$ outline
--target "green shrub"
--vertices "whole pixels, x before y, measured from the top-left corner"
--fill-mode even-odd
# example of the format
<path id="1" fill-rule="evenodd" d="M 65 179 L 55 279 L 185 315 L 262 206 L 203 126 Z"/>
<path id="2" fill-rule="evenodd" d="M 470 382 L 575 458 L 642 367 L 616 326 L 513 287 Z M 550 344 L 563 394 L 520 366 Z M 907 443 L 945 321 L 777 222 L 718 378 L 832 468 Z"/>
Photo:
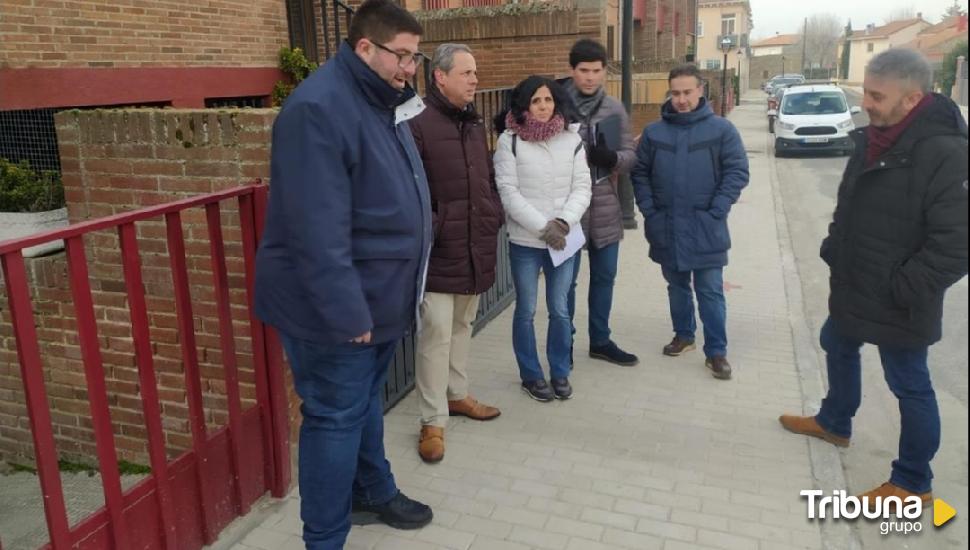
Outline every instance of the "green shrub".
<path id="1" fill-rule="evenodd" d="M 6 159 L 0 158 L 0 212 L 39 212 L 58 209 L 64 206 L 64 188 L 58 173 L 51 171 L 34 171 L 26 160 L 16 164 L 11 162 Z"/>
<path id="2" fill-rule="evenodd" d="M 286 98 L 311 72 L 317 68 L 317 64 L 307 59 L 301 48 L 292 48 L 282 47 L 279 52 L 279 67 L 281 71 L 288 75 L 290 82 L 278 81 L 275 85 L 272 94 L 273 106 L 280 106 Z"/>

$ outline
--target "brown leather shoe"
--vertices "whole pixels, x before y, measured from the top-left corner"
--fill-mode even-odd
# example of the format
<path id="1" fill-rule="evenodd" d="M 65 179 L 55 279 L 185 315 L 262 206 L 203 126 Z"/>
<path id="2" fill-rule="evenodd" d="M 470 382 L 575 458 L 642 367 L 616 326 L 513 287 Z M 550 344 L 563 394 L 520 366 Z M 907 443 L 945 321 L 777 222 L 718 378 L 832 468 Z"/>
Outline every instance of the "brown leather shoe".
<path id="1" fill-rule="evenodd" d="M 805 416 L 783 415 L 779 417 L 780 424 L 788 431 L 795 433 L 819 438 L 840 447 L 848 447 L 850 442 L 849 438 L 839 436 L 825 430 L 818 424 L 814 416 Z"/>
<path id="2" fill-rule="evenodd" d="M 731 378 L 732 369 L 725 356 L 714 356 L 706 359 L 705 364 L 715 378 L 723 380 L 727 380 Z"/>
<path id="3" fill-rule="evenodd" d="M 421 429 L 418 452 L 424 462 L 431 463 L 435 463 L 439 462 L 443 459 L 445 450 L 444 441 L 444 428 L 428 425 L 424 425 Z"/>
<path id="4" fill-rule="evenodd" d="M 449 400 L 449 416 L 464 416 L 474 420 L 484 421 L 491 420 L 501 415 L 500 410 L 494 407 L 483 404 L 479 402 L 470 396 L 466 396 L 463 400 Z"/>
<path id="5" fill-rule="evenodd" d="M 905 508 L 906 504 L 905 499 L 909 497 L 916 496 L 922 500 L 924 509 L 934 500 L 931 492 L 920 494 L 914 493 L 895 485 L 890 482 L 886 482 L 878 487 L 862 494 L 858 495 L 858 498 L 868 497 L 868 500 L 863 502 L 867 506 L 867 510 L 872 513 L 876 510 L 875 499 L 880 496 L 885 504 L 885 498 L 892 497 L 898 497 Z M 902 516 L 902 510 L 898 509 L 894 502 L 891 502 L 890 514 L 897 516 Z"/>
<path id="6" fill-rule="evenodd" d="M 697 349 L 693 340 L 688 340 L 675 336 L 670 343 L 663 348 L 663 354 L 669 356 L 675 357 L 692 350 Z"/>

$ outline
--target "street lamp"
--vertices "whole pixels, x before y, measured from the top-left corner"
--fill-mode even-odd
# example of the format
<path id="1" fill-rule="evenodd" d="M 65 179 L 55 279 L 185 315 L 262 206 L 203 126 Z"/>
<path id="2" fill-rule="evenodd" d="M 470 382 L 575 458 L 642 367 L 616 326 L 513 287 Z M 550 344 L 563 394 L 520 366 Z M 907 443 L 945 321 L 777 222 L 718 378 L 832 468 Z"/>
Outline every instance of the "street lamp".
<path id="1" fill-rule="evenodd" d="M 721 115 L 722 117 L 726 116 L 726 88 L 727 66 L 728 53 L 732 49 L 733 41 L 729 36 L 725 35 L 720 42 L 720 48 L 723 52 L 722 77 L 721 104 Z"/>
<path id="2" fill-rule="evenodd" d="M 741 75 L 742 65 L 743 49 L 739 48 L 738 55 L 738 62 L 737 75 L 738 83 L 737 92 L 734 99 L 735 101 L 735 106 L 740 106 L 741 85 L 742 83 Z"/>

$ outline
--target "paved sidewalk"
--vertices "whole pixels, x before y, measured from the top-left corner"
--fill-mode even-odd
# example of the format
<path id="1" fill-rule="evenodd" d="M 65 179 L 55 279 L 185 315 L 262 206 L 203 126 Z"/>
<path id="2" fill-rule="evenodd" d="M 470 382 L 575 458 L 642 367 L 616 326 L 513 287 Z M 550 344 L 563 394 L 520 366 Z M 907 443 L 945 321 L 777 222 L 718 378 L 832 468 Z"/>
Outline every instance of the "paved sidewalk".
<path id="1" fill-rule="evenodd" d="M 626 369 L 587 358 L 586 304 L 579 306 L 573 400 L 546 404 L 534 402 L 521 392 L 511 346 L 511 307 L 473 339 L 470 377 L 474 395 L 503 409 L 501 418 L 487 423 L 453 419 L 446 432 L 447 457 L 439 465 L 424 465 L 417 456 L 418 413 L 413 392 L 386 416 L 386 446 L 393 470 L 404 493 L 432 505 L 436 518 L 430 527 L 408 532 L 373 526 L 352 529 L 347 548 L 365 549 L 586 550 L 613 548 L 679 550 L 707 548 L 765 550 L 824 547 L 818 524 L 808 522 L 800 490 L 817 487 L 806 439 L 782 431 L 776 419 L 782 411 L 801 411 L 803 403 L 787 294 L 784 250 L 779 244 L 779 232 L 764 131 L 763 98 L 759 95 L 731 114 L 742 132 L 752 161 L 752 181 L 730 215 L 734 246 L 726 273 L 731 361 L 735 368 L 734 380 L 723 382 L 710 377 L 699 349 L 679 358 L 666 358 L 659 352 L 671 337 L 665 287 L 658 266 L 649 261 L 642 232 L 629 230 L 623 243 L 612 320 L 615 341 L 641 357 L 640 366 Z M 298 491 L 272 506 L 261 523 L 231 548 L 285 550 L 302 548 Z M 544 342 L 545 312 L 540 302 L 537 318 L 538 341 Z M 589 272 L 584 272 L 579 291 L 585 296 Z"/>

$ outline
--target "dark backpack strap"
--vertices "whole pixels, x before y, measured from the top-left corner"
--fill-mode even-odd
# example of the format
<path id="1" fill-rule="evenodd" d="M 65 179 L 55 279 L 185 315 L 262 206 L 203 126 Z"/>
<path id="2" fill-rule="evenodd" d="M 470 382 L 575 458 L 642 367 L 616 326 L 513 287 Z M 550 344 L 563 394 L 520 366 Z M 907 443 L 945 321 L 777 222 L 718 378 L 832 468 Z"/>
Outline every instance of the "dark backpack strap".
<path id="1" fill-rule="evenodd" d="M 577 145 L 575 150 L 574 151 L 574 158 L 579 152 L 579 151 L 583 149 L 584 145 L 584 144 L 581 140 L 580 143 Z"/>
<path id="2" fill-rule="evenodd" d="M 512 139 L 511 148 L 514 158 L 516 155 L 517 135 L 518 134 L 512 134 Z"/>

